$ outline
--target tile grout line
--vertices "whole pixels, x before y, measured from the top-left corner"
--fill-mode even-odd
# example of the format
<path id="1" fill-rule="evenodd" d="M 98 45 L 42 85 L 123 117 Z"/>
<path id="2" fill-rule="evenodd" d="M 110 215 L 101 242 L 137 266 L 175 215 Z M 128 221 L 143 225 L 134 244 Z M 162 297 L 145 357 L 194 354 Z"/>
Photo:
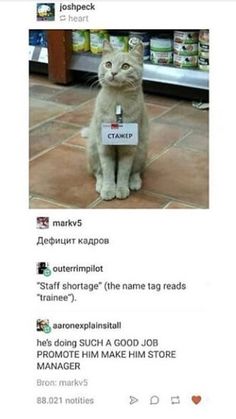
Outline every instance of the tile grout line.
<path id="1" fill-rule="evenodd" d="M 83 106 L 87 104 L 91 101 L 95 100 L 95 96 L 94 98 L 91 98 L 77 105 L 69 105 L 67 106 L 71 106 L 73 107 L 73 111 L 78 109 L 78 108 Z"/>
<path id="2" fill-rule="evenodd" d="M 29 133 L 30 133 L 34 130 L 47 123 L 52 121 L 61 116 L 64 115 L 65 112 L 61 112 L 63 113 L 60 113 L 49 118 L 44 120 L 37 124 L 36 124 L 31 127 L 29 127 Z"/>
<path id="3" fill-rule="evenodd" d="M 37 154 L 29 159 L 29 163 L 33 162 L 36 159 L 44 155 L 45 154 L 46 154 L 54 149 L 61 144 L 57 144 L 55 145 L 54 145 L 51 147 Z"/>
<path id="4" fill-rule="evenodd" d="M 67 107 L 70 109 L 75 109 L 86 104 L 90 101 L 94 100 L 96 98 L 94 97 L 89 98 L 91 99 L 87 99 L 80 103 L 76 104 L 70 104 L 61 102 L 53 101 L 37 97 L 33 96 L 29 96 L 29 99 L 35 100 L 36 101 L 43 102 L 43 104 L 55 105 L 60 106 Z M 79 97 L 79 92 L 78 95 Z"/>
<path id="5" fill-rule="evenodd" d="M 190 131 L 187 131 L 181 138 L 176 141 L 170 146 L 166 148 L 159 154 L 158 153 L 153 156 L 147 163 L 145 167 L 149 167 L 153 162 L 157 160 L 168 151 L 173 148 L 177 148 L 179 149 L 191 151 L 199 153 L 204 153 L 208 154 L 208 152 L 204 150 L 195 149 L 190 147 L 176 147 L 176 145 L 177 145 L 183 141 L 186 138 L 191 135 L 194 131 L 195 130 L 190 129 Z"/>
<path id="6" fill-rule="evenodd" d="M 91 99 L 79 105 L 74 106 L 73 109 L 69 109 L 51 117 L 40 122 L 41 123 L 36 124 L 31 127 L 29 127 L 29 132 L 33 131 L 35 129 L 40 127 L 40 126 L 49 122 L 64 115 L 64 114 L 68 114 L 68 113 L 78 109 L 81 106 L 88 103 Z M 52 102 L 53 105 L 59 105 L 55 102 Z M 69 107 L 70 105 L 63 105 Z M 60 106 L 64 106 L 60 104 L 59 104 Z M 46 103 L 51 103 L 49 102 L 48 102 Z M 44 102 L 43 100 L 42 102 Z"/>
<path id="7" fill-rule="evenodd" d="M 67 208 L 66 204 L 62 203 L 47 197 L 36 194 L 32 194 L 30 201 L 30 202 L 34 200 L 38 200 L 45 201 L 52 204 L 60 206 L 64 206 L 62 207 Z M 70 208 L 69 206 L 68 208 Z"/>
<path id="8" fill-rule="evenodd" d="M 54 200 L 53 198 L 47 197 L 40 195 L 32 193 L 32 197 L 31 197 L 30 201 L 35 200 L 39 200 L 49 202 L 49 203 L 64 207 L 66 209 L 74 208 L 75 209 L 81 209 L 76 206 L 72 206 L 68 205 L 67 204 L 63 202 L 64 203 Z"/>
<path id="9" fill-rule="evenodd" d="M 75 138 L 78 136 L 78 132 L 75 133 L 71 135 L 73 136 L 71 136 L 65 140 L 63 140 L 62 144 L 63 144 L 76 147 L 81 147 L 86 148 L 87 140 L 84 140 L 84 145 L 78 144 L 68 144 L 69 139 L 70 140 L 74 140 L 72 139 Z M 81 132 L 81 129 L 84 128 L 82 125 L 78 131 Z M 81 138 L 85 138 L 83 137 L 81 136 Z"/>
<path id="10" fill-rule="evenodd" d="M 194 148 L 189 146 L 180 147 L 179 148 L 177 143 L 177 145 L 175 144 L 172 146 L 175 147 L 175 148 L 184 150 L 191 151 L 197 153 L 202 153 L 207 155 L 209 154 L 208 150 L 203 150 Z"/>
<path id="11" fill-rule="evenodd" d="M 87 207 L 87 209 L 94 209 L 96 208 L 98 204 L 102 203 L 103 201 L 99 196 L 98 198 L 90 203 Z"/>
<path id="12" fill-rule="evenodd" d="M 188 132 L 182 137 L 174 143 L 173 142 L 173 147 L 179 148 L 175 146 L 177 146 L 185 139 L 189 137 L 190 135 L 194 133 L 194 130 L 192 129 L 191 128 L 189 132 Z M 184 146 L 186 147 L 181 147 L 181 149 L 185 149 L 191 151 L 204 153 L 208 154 L 208 151 L 206 150 L 195 149 L 194 147 L 190 147 L 186 146 L 188 147 Z"/>
<path id="13" fill-rule="evenodd" d="M 50 99 L 54 97 L 56 98 L 59 94 L 70 92 L 73 89 L 75 89 L 75 86 L 69 86 L 62 88 L 55 87 L 55 85 L 53 84 L 49 86 L 46 86 L 41 84 L 41 86 L 49 88 L 53 88 L 58 90 L 58 92 L 53 94 L 48 97 Z M 48 98 L 41 98 L 36 96 L 38 95 L 33 96 L 32 94 L 31 98 L 33 98 L 39 100 L 45 101 L 49 103 L 59 103 L 54 101 L 48 100 L 46 99 Z M 39 83 L 38 85 L 40 85 Z"/>
<path id="14" fill-rule="evenodd" d="M 40 157 L 45 154 L 60 146 L 61 145 L 65 145 L 69 147 L 73 147 L 82 149 L 85 149 L 85 147 L 83 148 L 83 146 L 80 147 L 72 144 L 72 145 L 66 143 L 66 141 L 72 140 L 75 135 L 76 134 L 73 134 L 61 142 L 54 145 L 47 149 L 46 149 L 29 159 L 29 162 L 31 162 L 35 160 L 36 158 Z"/>
<path id="15" fill-rule="evenodd" d="M 172 201 L 168 201 L 166 205 L 164 205 L 162 209 L 167 209 L 171 202 L 174 202 Z"/>
<path id="16" fill-rule="evenodd" d="M 172 127 L 175 126 L 179 128 L 187 128 L 191 130 L 196 131 L 199 135 L 202 134 L 206 134 L 204 129 L 194 126 L 193 125 L 187 126 L 178 122 L 179 121 L 173 121 L 173 122 L 163 119 L 162 120 L 162 115 L 159 117 L 155 118 L 155 120 L 159 120 L 157 119 L 160 118 L 160 120 L 156 122 L 159 122 L 168 125 Z"/>
<path id="17" fill-rule="evenodd" d="M 200 205 L 197 203 L 186 201 L 179 199 L 169 195 L 161 194 L 163 193 L 149 191 L 149 190 L 144 188 L 143 191 L 149 195 L 149 194 L 154 197 L 164 198 L 168 200 L 168 202 L 172 202 L 171 201 L 185 204 L 186 205 L 196 208 L 204 209 L 207 208 L 203 205 Z M 196 206 L 197 204 L 197 208 Z"/>
<path id="18" fill-rule="evenodd" d="M 187 207 L 191 209 L 204 209 L 202 208 L 201 208 L 194 206 L 188 204 L 183 201 L 179 201 L 172 199 L 174 200 L 169 201 L 162 209 L 168 209 L 168 208 L 171 204 L 172 203 L 177 203 L 185 205 L 185 207 Z M 186 208 L 181 208 L 184 209 Z"/>
<path id="19" fill-rule="evenodd" d="M 80 129 L 84 127 L 84 125 L 81 125 L 70 122 L 67 122 L 55 119 L 55 123 L 56 122 L 60 124 L 68 125 L 75 128 L 80 128 Z"/>
<path id="20" fill-rule="evenodd" d="M 86 150 L 86 147 L 81 145 L 71 144 L 69 144 L 65 142 L 61 143 L 62 146 L 64 146 L 74 149 L 72 148 L 78 149 L 84 151 Z"/>
<path id="21" fill-rule="evenodd" d="M 186 132 L 181 138 L 177 140 L 173 143 L 172 147 L 173 147 L 177 146 L 175 145 L 181 142 L 186 138 L 192 134 L 193 132 L 193 130 L 192 129 L 188 129 L 190 130 Z"/>
<path id="22" fill-rule="evenodd" d="M 98 204 L 104 201 L 98 196 L 95 200 L 94 200 L 87 205 L 89 206 L 84 207 L 80 207 L 71 205 L 67 205 L 66 203 L 59 201 L 55 200 L 52 198 L 45 196 L 44 196 L 37 194 L 32 193 L 32 195 L 30 199 L 30 201 L 35 200 L 39 200 L 48 202 L 52 204 L 64 207 L 66 209 L 90 209 L 95 208 L 97 204 Z"/>
<path id="23" fill-rule="evenodd" d="M 195 129 L 190 129 L 190 131 L 184 135 L 181 139 L 177 140 L 173 145 L 174 147 L 179 148 L 175 146 L 177 146 L 185 139 L 189 137 L 192 134 L 194 134 Z M 203 150 L 188 146 L 183 146 L 185 147 L 181 147 L 181 148 L 196 152 L 200 152 L 207 153 L 208 155 L 209 151 L 207 150 Z M 208 142 L 209 144 L 209 139 Z"/>
<path id="24" fill-rule="evenodd" d="M 66 88 L 56 87 L 58 86 L 54 84 L 50 85 L 44 85 L 39 83 L 37 84 L 33 83 L 35 84 L 32 86 L 29 86 L 29 98 L 35 99 L 38 100 L 45 101 L 49 103 L 59 103 L 57 102 L 51 101 L 50 99 L 59 95 L 60 94 L 64 93 L 65 91 L 72 90 L 73 87 L 74 89 L 74 86 L 71 86 Z M 50 90 L 51 88 L 57 90 L 57 93 L 54 93 L 48 96 L 49 101 L 48 99 L 44 97 L 40 97 L 40 96 L 36 94 L 37 95 L 30 94 L 30 87 L 34 87 L 33 86 L 42 86 L 47 88 Z"/>
<path id="25" fill-rule="evenodd" d="M 161 113 L 156 117 L 150 118 L 150 120 L 154 120 L 153 119 L 157 120 L 168 113 L 169 112 L 176 108 L 182 101 L 181 102 L 174 105 L 170 108 L 169 108 Z"/>
<path id="26" fill-rule="evenodd" d="M 153 162 L 153 161 L 158 159 L 159 157 L 160 156 L 166 151 L 170 150 L 171 148 L 175 146 L 175 145 L 178 141 L 182 141 L 185 137 L 185 136 L 190 135 L 190 133 L 193 131 L 189 130 L 191 131 L 187 131 L 186 134 L 184 134 L 181 138 L 174 142 L 169 146 L 168 146 L 162 150 L 164 151 L 156 154 L 155 153 L 151 159 L 150 157 L 150 161 Z M 144 167 L 148 167 L 149 166 L 149 162 L 147 166 Z"/>
<path id="27" fill-rule="evenodd" d="M 163 150 L 160 154 L 152 156 L 154 157 L 152 158 L 148 161 L 147 162 L 145 166 L 145 169 L 149 167 L 154 161 L 159 160 L 160 156 L 161 157 L 169 151 L 171 147 L 167 147 L 167 148 Z"/>

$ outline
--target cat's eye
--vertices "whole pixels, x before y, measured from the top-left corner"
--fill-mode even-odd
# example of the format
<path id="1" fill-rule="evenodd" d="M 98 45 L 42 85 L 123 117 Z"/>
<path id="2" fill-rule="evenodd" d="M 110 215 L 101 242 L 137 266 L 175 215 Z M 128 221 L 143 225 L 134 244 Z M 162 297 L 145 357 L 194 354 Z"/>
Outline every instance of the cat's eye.
<path id="1" fill-rule="evenodd" d="M 130 67 L 131 66 L 127 63 L 124 63 L 121 68 L 124 70 L 128 70 Z"/>
<path id="2" fill-rule="evenodd" d="M 105 64 L 106 69 L 107 68 L 111 68 L 112 67 L 112 63 L 109 61 L 108 60 Z"/>

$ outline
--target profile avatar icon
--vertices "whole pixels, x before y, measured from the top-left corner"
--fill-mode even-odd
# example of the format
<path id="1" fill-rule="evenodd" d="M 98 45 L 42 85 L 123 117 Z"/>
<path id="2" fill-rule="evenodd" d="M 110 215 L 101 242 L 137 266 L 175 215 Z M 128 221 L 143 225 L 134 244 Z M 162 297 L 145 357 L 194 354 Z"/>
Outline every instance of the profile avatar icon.
<path id="1" fill-rule="evenodd" d="M 36 225 L 38 229 L 48 229 L 49 227 L 49 217 L 37 217 L 36 221 Z"/>
<path id="2" fill-rule="evenodd" d="M 55 19 L 55 3 L 37 3 L 36 9 L 37 11 L 37 21 L 54 21 Z"/>
<path id="3" fill-rule="evenodd" d="M 49 321 L 48 319 L 44 320 L 46 319 L 41 320 L 43 319 L 38 319 L 36 323 L 36 330 L 39 332 L 50 333 L 52 329 L 50 325 L 49 326 Z"/>
<path id="4" fill-rule="evenodd" d="M 46 262 L 38 262 L 37 265 L 37 274 L 46 276 L 47 277 L 51 275 L 51 270 L 49 268 L 49 264 Z"/>

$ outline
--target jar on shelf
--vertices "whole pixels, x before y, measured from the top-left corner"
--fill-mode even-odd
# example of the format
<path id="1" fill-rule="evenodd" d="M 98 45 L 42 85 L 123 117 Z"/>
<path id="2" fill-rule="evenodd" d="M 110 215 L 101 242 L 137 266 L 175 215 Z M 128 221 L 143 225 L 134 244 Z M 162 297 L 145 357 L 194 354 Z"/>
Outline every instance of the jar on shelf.
<path id="1" fill-rule="evenodd" d="M 85 52 L 89 51 L 90 47 L 90 37 L 89 30 L 73 30 L 72 33 L 72 46 L 73 52 Z"/>
<path id="2" fill-rule="evenodd" d="M 148 61 L 150 58 L 150 36 L 149 32 L 141 31 L 130 31 L 129 34 L 129 48 L 130 50 L 141 41 L 143 43 L 144 49 L 144 58 L 143 56 L 144 61 Z"/>
<path id="3" fill-rule="evenodd" d="M 103 46 L 104 40 L 109 40 L 109 34 L 107 30 L 90 30 L 90 51 L 94 54 L 102 54 L 103 50 Z"/>
<path id="4" fill-rule="evenodd" d="M 154 64 L 161 65 L 165 65 L 172 64 L 173 62 L 173 40 L 171 36 L 167 34 L 161 34 L 159 35 L 151 38 L 150 41 L 150 61 Z"/>
<path id="5" fill-rule="evenodd" d="M 200 30 L 199 35 L 199 41 L 198 48 L 199 52 L 198 65 L 199 69 L 205 71 L 209 71 L 209 30 Z"/>
<path id="6" fill-rule="evenodd" d="M 205 44 L 209 44 L 209 30 L 207 29 L 201 29 L 199 32 L 199 42 Z"/>
<path id="7" fill-rule="evenodd" d="M 129 39 L 127 31 L 110 31 L 110 43 L 113 48 L 122 52 L 128 52 L 129 47 L 128 44 Z"/>

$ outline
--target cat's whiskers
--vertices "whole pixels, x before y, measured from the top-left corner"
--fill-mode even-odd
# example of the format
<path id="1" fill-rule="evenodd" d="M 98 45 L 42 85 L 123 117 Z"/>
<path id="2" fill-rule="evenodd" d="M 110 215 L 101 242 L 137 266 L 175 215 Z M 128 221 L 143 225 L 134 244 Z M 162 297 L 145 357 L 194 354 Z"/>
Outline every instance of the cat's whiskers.
<path id="1" fill-rule="evenodd" d="M 99 79 L 95 80 L 90 86 L 91 91 L 92 89 L 100 85 L 100 81 L 98 80 Z"/>
<path id="2" fill-rule="evenodd" d="M 100 83 L 97 75 L 96 74 L 94 75 L 90 75 L 87 79 L 88 83 L 90 83 L 89 85 L 89 89 L 92 90 L 98 86 L 99 86 Z"/>
<path id="3" fill-rule="evenodd" d="M 136 90 L 137 89 L 137 85 L 131 80 L 129 80 L 131 79 L 127 80 L 127 83 L 128 87 L 131 87 L 131 90 Z"/>
<path id="4" fill-rule="evenodd" d="M 94 79 L 98 77 L 97 74 L 91 74 L 87 76 L 88 81 L 89 80 Z"/>

